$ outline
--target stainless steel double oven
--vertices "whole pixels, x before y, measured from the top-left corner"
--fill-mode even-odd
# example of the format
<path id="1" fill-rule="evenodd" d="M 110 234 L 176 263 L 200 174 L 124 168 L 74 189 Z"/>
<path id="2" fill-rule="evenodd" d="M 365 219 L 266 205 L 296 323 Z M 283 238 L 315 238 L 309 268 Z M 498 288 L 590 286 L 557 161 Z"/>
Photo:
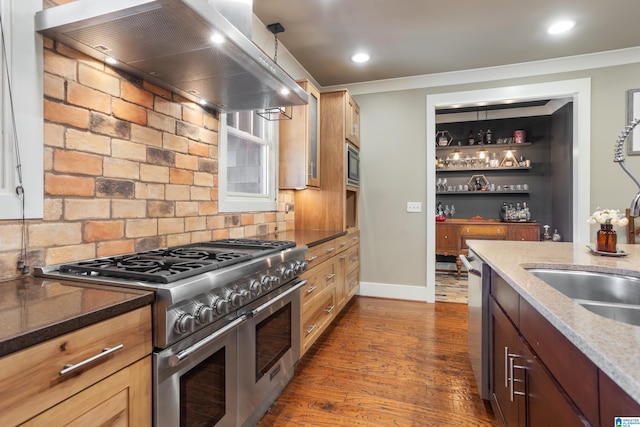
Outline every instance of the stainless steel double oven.
<path id="1" fill-rule="evenodd" d="M 299 358 L 300 340 L 299 331 L 300 307 L 299 290 L 305 282 L 296 280 L 244 308 L 235 320 L 225 319 L 228 323 L 222 329 L 212 324 L 214 332 L 203 330 L 194 337 L 193 343 L 181 342 L 154 355 L 154 370 L 156 389 L 155 421 L 158 427 L 173 426 L 251 426 L 256 424 L 293 376 L 295 364 Z"/>

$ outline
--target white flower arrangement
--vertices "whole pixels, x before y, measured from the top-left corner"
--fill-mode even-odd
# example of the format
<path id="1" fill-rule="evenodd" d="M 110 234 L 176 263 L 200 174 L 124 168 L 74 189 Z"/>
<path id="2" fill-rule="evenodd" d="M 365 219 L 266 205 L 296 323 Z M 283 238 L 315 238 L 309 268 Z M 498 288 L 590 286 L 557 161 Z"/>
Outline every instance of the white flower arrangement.
<path id="1" fill-rule="evenodd" d="M 628 220 L 619 210 L 607 209 L 597 210 L 589 217 L 588 222 L 590 224 L 610 224 L 614 226 L 620 226 L 622 227 L 628 225 Z"/>

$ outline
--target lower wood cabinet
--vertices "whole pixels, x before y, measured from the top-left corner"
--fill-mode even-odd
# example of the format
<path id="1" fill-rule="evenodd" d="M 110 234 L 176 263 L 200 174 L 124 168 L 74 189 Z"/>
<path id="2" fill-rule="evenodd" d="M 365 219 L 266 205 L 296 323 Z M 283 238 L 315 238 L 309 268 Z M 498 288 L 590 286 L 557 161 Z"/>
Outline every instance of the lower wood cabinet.
<path id="1" fill-rule="evenodd" d="M 301 277 L 307 280 L 307 284 L 302 288 L 300 296 L 301 302 L 301 345 L 300 352 L 301 356 L 309 349 L 322 334 L 359 289 L 359 272 L 360 268 L 359 249 L 359 231 L 351 231 L 345 235 L 312 247 L 307 251 L 306 260 L 310 267 Z"/>
<path id="2" fill-rule="evenodd" d="M 152 413 L 151 378 L 151 364 L 150 355 L 152 350 L 151 307 L 147 306 L 61 336 L 6 356 L 0 359 L 0 425 L 64 425 L 74 422 L 78 425 L 109 425 L 150 426 Z M 93 362 L 82 364 L 90 358 Z"/>
<path id="3" fill-rule="evenodd" d="M 492 401 L 496 415 L 507 426 L 538 426 L 543 427 L 555 425 L 568 426 L 584 426 L 589 424 L 571 400 L 567 398 L 565 393 L 531 351 L 507 316 L 497 304 L 493 301 L 491 322 L 493 329 L 492 349 L 494 356 L 492 374 Z"/>
<path id="4" fill-rule="evenodd" d="M 544 427 L 553 425 L 572 426 L 614 426 L 614 416 L 639 416 L 640 405 L 621 389 L 574 345 L 523 298 L 497 273 L 491 272 L 489 301 L 491 316 L 490 325 L 491 369 L 491 402 L 497 418 L 506 426 L 517 426 Z"/>

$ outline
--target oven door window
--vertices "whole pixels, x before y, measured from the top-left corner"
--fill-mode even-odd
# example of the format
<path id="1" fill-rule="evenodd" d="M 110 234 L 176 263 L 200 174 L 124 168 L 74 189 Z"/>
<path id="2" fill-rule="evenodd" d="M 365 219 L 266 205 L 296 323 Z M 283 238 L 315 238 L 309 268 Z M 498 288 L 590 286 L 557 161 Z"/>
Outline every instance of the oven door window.
<path id="1" fill-rule="evenodd" d="M 291 328 L 292 322 L 292 312 L 291 303 L 288 303 L 277 311 L 256 325 L 256 355 L 255 359 L 256 363 L 255 369 L 256 375 L 255 379 L 256 383 L 272 368 L 291 347 L 292 339 L 292 332 Z"/>
<path id="2" fill-rule="evenodd" d="M 180 377 L 180 423 L 181 427 L 192 426 L 213 426 L 225 416 L 226 389 L 225 378 L 225 346 Z M 156 404 L 163 404 L 162 401 Z"/>

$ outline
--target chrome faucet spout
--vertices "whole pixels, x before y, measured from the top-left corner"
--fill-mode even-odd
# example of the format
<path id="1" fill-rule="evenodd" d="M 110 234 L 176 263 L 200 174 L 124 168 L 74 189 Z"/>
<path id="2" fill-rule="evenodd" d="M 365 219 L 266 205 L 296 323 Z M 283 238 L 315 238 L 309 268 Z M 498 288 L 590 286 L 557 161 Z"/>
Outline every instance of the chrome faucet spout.
<path id="1" fill-rule="evenodd" d="M 630 209 L 630 215 L 633 216 L 640 216 L 640 192 L 638 192 L 635 196 L 631 204 Z"/>
<path id="2" fill-rule="evenodd" d="M 638 187 L 640 189 L 640 182 L 631 172 L 624 163 L 625 160 L 623 147 L 628 136 L 639 123 L 640 125 L 640 118 L 634 118 L 625 128 L 621 133 L 616 142 L 614 161 L 618 163 L 624 171 L 634 182 Z M 632 201 L 630 208 L 630 214 L 633 216 L 640 216 L 640 192 L 639 190 Z"/>

